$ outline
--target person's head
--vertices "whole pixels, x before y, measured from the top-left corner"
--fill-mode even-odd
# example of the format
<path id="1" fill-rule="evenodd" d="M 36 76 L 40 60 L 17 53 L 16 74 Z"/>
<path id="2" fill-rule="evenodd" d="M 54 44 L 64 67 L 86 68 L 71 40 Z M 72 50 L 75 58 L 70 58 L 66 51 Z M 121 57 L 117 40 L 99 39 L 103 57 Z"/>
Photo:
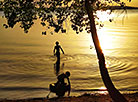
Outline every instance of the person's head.
<path id="1" fill-rule="evenodd" d="M 68 71 L 65 73 L 68 78 L 70 76 L 70 72 Z"/>
<path id="2" fill-rule="evenodd" d="M 58 45 L 59 43 L 57 40 L 55 44 Z"/>

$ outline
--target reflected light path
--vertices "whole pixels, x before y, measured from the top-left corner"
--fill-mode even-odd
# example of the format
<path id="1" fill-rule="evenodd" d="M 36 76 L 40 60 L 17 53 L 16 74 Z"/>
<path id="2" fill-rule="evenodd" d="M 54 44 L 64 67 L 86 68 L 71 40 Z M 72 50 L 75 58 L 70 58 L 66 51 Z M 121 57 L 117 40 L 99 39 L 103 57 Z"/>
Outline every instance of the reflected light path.
<path id="1" fill-rule="evenodd" d="M 111 35 L 107 34 L 106 28 L 101 28 L 103 29 L 99 29 L 97 33 L 98 33 L 98 35 L 101 47 L 103 50 L 104 51 L 106 49 L 112 49 L 113 47 L 113 43 L 112 42 L 114 38 L 112 37 L 114 36 L 109 36 Z"/>
<path id="2" fill-rule="evenodd" d="M 113 38 L 114 40 L 113 36 L 111 36 L 108 32 L 109 28 L 107 28 L 104 26 L 100 28 L 97 27 L 97 31 L 100 43 L 100 45 L 102 49 L 105 54 L 110 54 L 108 53 L 107 52 L 106 50 L 109 49 L 113 49 Z M 109 22 L 109 20 L 111 20 L 115 15 L 114 14 L 109 11 L 111 10 L 108 10 L 104 11 L 98 11 L 96 12 L 97 14 L 99 24 L 102 24 L 103 26 L 104 22 Z"/>

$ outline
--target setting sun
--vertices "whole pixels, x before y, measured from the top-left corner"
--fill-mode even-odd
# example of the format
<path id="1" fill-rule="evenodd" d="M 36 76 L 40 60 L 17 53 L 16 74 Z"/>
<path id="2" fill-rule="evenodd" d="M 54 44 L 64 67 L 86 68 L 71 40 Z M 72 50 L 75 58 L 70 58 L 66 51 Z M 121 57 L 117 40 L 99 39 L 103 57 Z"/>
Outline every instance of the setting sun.
<path id="1" fill-rule="evenodd" d="M 98 21 L 102 22 L 112 20 L 112 19 L 114 16 L 114 14 L 110 12 L 112 11 L 110 10 L 103 11 L 99 10 L 100 11 L 96 11 L 96 14 L 98 18 Z"/>
<path id="2" fill-rule="evenodd" d="M 113 36 L 110 36 L 107 32 L 106 34 L 107 30 L 105 27 L 98 30 L 98 35 L 100 43 L 101 46 L 103 50 L 107 49 L 111 49 L 113 47 L 112 43 L 113 39 Z"/>

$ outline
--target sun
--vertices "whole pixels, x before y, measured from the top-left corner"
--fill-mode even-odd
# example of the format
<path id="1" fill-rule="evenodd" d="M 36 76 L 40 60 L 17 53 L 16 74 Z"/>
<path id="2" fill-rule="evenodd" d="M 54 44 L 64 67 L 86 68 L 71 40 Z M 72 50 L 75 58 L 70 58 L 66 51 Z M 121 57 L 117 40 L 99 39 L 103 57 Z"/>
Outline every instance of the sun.
<path id="1" fill-rule="evenodd" d="M 107 33 L 109 32 L 107 31 L 108 29 L 104 27 L 105 28 L 102 28 L 98 30 L 97 31 L 100 43 L 102 49 L 104 50 L 108 49 L 112 49 L 113 45 L 112 44 L 113 38 L 114 37 Z"/>
<path id="2" fill-rule="evenodd" d="M 102 22 L 111 20 L 114 16 L 114 13 L 111 13 L 111 10 L 108 10 L 104 11 L 98 10 L 97 12 L 96 10 L 96 15 L 98 19 L 98 21 Z"/>
<path id="3" fill-rule="evenodd" d="M 97 28 L 97 32 L 100 43 L 100 45 L 102 49 L 105 54 L 109 54 L 107 51 L 110 49 L 114 48 L 113 47 L 114 36 L 111 36 L 113 35 L 109 32 L 110 28 L 106 26 L 100 27 L 102 28 L 98 28 L 98 25 Z M 104 23 L 102 24 L 109 22 L 110 19 L 114 19 L 113 18 L 115 15 L 114 14 L 109 11 L 111 10 L 108 10 L 104 11 L 97 11 L 96 14 L 98 18 L 98 22 L 100 23 Z"/>

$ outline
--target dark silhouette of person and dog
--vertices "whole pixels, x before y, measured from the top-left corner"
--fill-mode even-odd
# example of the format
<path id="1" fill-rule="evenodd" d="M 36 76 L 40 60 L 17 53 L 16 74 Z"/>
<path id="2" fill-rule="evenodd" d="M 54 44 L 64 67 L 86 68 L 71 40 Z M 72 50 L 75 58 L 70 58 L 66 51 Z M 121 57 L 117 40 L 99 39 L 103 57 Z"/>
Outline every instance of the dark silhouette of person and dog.
<path id="1" fill-rule="evenodd" d="M 48 99 L 51 92 L 56 93 L 57 96 L 59 97 L 63 97 L 67 91 L 68 93 L 68 97 L 70 95 L 71 85 L 69 77 L 70 77 L 70 72 L 68 71 L 65 72 L 67 73 L 63 73 L 58 76 L 57 77 L 58 82 L 57 80 L 57 82 L 49 85 L 50 92 L 47 96 Z M 67 83 L 64 81 L 67 80 Z"/>

